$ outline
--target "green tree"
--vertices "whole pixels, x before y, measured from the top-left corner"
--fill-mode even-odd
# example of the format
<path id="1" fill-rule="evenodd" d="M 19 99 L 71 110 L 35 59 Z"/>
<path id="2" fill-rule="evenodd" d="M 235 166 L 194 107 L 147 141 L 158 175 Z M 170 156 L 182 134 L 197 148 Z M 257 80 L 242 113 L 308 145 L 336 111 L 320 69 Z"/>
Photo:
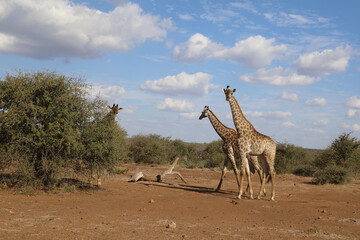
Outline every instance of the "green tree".
<path id="1" fill-rule="evenodd" d="M 355 137 L 351 137 L 351 133 L 341 133 L 331 144 L 331 145 L 315 158 L 313 164 L 316 168 L 316 171 L 314 175 L 314 182 L 318 184 L 331 183 L 344 183 L 349 181 L 350 175 L 357 176 L 358 174 L 358 169 L 360 169 L 360 165 L 359 152 L 360 142 Z"/>
<path id="2" fill-rule="evenodd" d="M 90 156 L 95 157 L 98 170 L 109 167 L 114 162 L 107 159 L 116 158 L 113 154 L 116 144 L 110 141 L 116 138 L 115 134 L 118 129 L 120 133 L 118 137 L 123 138 L 127 134 L 115 124 L 109 125 L 98 123 L 102 112 L 98 110 L 105 103 L 97 99 L 90 101 L 87 97 L 87 85 L 82 78 L 67 77 L 54 72 L 19 73 L 15 75 L 7 75 L 4 80 L 0 81 L 0 116 L 1 152 L 5 152 L 9 156 L 10 162 L 19 177 L 18 184 L 29 184 L 52 187 L 77 161 L 83 157 L 85 165 L 91 165 Z M 2 165 L 7 165 L 1 157 Z"/>
<path id="3" fill-rule="evenodd" d="M 85 125 L 82 136 L 82 143 L 84 147 L 81 156 L 81 161 L 83 165 L 81 170 L 90 178 L 96 172 L 101 174 L 106 170 L 111 173 L 115 168 L 115 166 L 126 158 L 127 149 L 125 141 L 125 138 L 127 134 L 125 130 L 120 127 L 114 119 L 113 113 L 109 113 L 105 102 L 98 100 L 91 105 L 93 120 Z"/>
<path id="4" fill-rule="evenodd" d="M 151 134 L 149 135 L 138 135 L 133 137 L 130 141 L 129 152 L 129 156 L 133 161 L 137 163 L 158 164 L 162 164 L 167 163 L 171 161 L 174 153 L 170 151 L 171 147 L 171 142 L 170 138 L 165 138 L 155 134 Z"/>
<path id="5" fill-rule="evenodd" d="M 303 148 L 295 146 L 295 145 L 285 142 L 283 143 L 279 143 L 278 142 L 276 151 L 275 168 L 277 173 L 292 173 L 305 164 L 308 164 L 309 155 L 305 152 Z"/>
<path id="6" fill-rule="evenodd" d="M 337 165 L 341 166 L 345 166 L 348 162 L 349 159 L 352 154 L 360 145 L 360 141 L 359 141 L 354 137 L 350 137 L 351 133 L 343 133 L 337 137 L 331 144 L 330 149 L 333 151 L 335 160 Z"/>
<path id="7" fill-rule="evenodd" d="M 223 144 L 223 140 L 216 140 L 218 141 L 214 141 L 208 144 L 204 151 L 202 152 L 201 156 L 204 162 L 204 167 L 209 168 L 222 167 L 224 162 L 225 156 L 225 155 L 222 148 Z"/>

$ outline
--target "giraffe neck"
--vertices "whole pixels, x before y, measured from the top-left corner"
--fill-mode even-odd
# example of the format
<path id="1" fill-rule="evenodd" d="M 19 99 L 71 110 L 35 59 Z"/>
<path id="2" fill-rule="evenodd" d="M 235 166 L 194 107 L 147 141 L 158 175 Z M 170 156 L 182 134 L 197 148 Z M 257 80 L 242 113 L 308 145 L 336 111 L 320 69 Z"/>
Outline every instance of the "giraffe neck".
<path id="1" fill-rule="evenodd" d="M 235 127 L 238 132 L 241 132 L 245 130 L 243 129 L 249 129 L 249 125 L 251 130 L 252 127 L 253 128 L 252 124 L 247 120 L 243 114 L 241 109 L 236 99 L 232 96 L 229 101 Z"/>
<path id="2" fill-rule="evenodd" d="M 215 116 L 211 110 L 209 110 L 209 114 L 210 113 L 208 117 L 214 129 L 217 133 L 222 139 L 225 139 L 227 131 L 230 129 L 226 127 L 226 126 L 222 124 L 220 120 Z"/>

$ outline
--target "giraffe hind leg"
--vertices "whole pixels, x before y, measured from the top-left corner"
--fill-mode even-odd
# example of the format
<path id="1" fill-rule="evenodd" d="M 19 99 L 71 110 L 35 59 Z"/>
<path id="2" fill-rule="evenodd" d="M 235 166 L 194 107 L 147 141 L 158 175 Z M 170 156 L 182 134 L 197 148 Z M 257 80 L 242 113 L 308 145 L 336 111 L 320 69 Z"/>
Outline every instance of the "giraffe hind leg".
<path id="1" fill-rule="evenodd" d="M 226 167 L 228 163 L 229 159 L 228 156 L 225 156 L 224 163 L 221 176 L 219 183 L 215 191 L 218 192 L 220 191 L 224 177 L 225 177 L 227 171 L 227 167 Z"/>

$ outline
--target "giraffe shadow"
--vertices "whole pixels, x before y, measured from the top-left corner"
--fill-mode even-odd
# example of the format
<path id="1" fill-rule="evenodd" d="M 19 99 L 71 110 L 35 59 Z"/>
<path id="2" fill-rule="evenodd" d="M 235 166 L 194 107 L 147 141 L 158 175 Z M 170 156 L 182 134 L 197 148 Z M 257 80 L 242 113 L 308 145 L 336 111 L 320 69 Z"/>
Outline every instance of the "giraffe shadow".
<path id="1" fill-rule="evenodd" d="M 225 190 L 215 191 L 214 188 L 205 187 L 201 186 L 190 185 L 180 184 L 175 184 L 163 182 L 159 183 L 160 182 L 151 182 L 145 181 L 143 182 L 137 182 L 139 183 L 148 186 L 158 187 L 161 188 L 176 189 L 189 192 L 194 192 L 204 194 L 232 199 L 236 198 L 237 194 L 237 193 L 233 191 Z"/>

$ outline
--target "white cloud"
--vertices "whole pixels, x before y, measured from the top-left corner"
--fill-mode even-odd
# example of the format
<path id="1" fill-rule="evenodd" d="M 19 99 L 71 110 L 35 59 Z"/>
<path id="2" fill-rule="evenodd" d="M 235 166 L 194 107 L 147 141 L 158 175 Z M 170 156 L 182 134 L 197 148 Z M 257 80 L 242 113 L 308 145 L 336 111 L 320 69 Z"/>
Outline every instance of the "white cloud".
<path id="1" fill-rule="evenodd" d="M 306 132 L 310 132 L 323 134 L 325 132 L 323 130 L 319 129 L 306 128 L 304 129 Z"/>
<path id="2" fill-rule="evenodd" d="M 217 43 L 213 42 L 204 35 L 197 33 L 190 37 L 189 40 L 176 46 L 173 51 L 172 55 L 176 60 L 186 62 L 194 62 L 212 59 L 234 60 L 249 68 L 256 68 L 263 67 L 270 64 L 273 60 L 281 57 L 286 50 L 286 46 L 282 44 L 280 45 L 274 45 L 275 39 L 267 39 L 259 35 L 250 37 L 244 40 L 236 42 L 234 46 L 229 48 Z"/>
<path id="3" fill-rule="evenodd" d="M 194 112 L 190 112 L 188 113 L 180 113 L 180 117 L 181 116 L 187 119 L 196 119 L 198 117 L 198 113 Z"/>
<path id="4" fill-rule="evenodd" d="M 180 19 L 187 21 L 194 21 L 194 17 L 189 14 L 180 14 L 178 15 Z"/>
<path id="5" fill-rule="evenodd" d="M 359 119 L 360 121 L 360 110 L 354 109 L 349 109 L 347 113 L 347 117 L 351 119 Z"/>
<path id="6" fill-rule="evenodd" d="M 240 9 L 242 9 L 246 10 L 255 14 L 258 14 L 258 12 L 256 8 L 252 3 L 251 1 L 246 1 L 244 2 L 234 2 L 230 3 L 230 6 Z"/>
<path id="7" fill-rule="evenodd" d="M 327 126 L 329 124 L 329 120 L 327 119 L 320 119 L 316 121 L 312 124 L 315 126 Z"/>
<path id="8" fill-rule="evenodd" d="M 297 127 L 294 123 L 287 121 L 288 122 L 284 122 L 282 125 L 287 128 L 297 128 Z"/>
<path id="9" fill-rule="evenodd" d="M 279 59 L 286 50 L 286 46 L 282 44 L 280 45 L 273 45 L 275 39 L 267 39 L 259 35 L 256 35 L 240 41 L 236 42 L 234 47 L 225 49 L 214 53 L 214 58 L 229 60 L 234 60 L 242 64 L 246 67 L 251 68 L 257 68 L 266 66 L 270 64 L 273 59 Z"/>
<path id="10" fill-rule="evenodd" d="M 324 106 L 328 103 L 327 102 L 325 98 L 313 98 L 315 99 L 308 100 L 304 103 L 306 103 L 306 105 L 313 106 Z"/>
<path id="11" fill-rule="evenodd" d="M 188 102 L 184 100 L 178 100 L 170 98 L 166 98 L 163 102 L 159 103 L 156 107 L 157 109 L 166 111 L 183 112 L 189 112 L 193 110 L 194 106 L 191 102 Z"/>
<path id="12" fill-rule="evenodd" d="M 70 57 L 91 58 L 103 56 L 110 51 L 122 52 L 130 50 L 137 44 L 150 40 L 158 41 L 163 39 L 166 35 L 168 29 L 172 29 L 173 25 L 171 19 L 161 19 L 160 17 L 144 13 L 142 9 L 137 4 L 126 2 L 115 7 L 112 11 L 106 12 L 90 8 L 83 4 L 76 4 L 66 0 L 20 0 L 18 1 L 2 1 L 0 12 L 1 12 L 0 31 L 0 53 L 14 54 L 28 56 L 34 58 L 46 59 L 60 57 Z"/>
<path id="13" fill-rule="evenodd" d="M 201 34 L 197 33 L 189 38 L 189 40 L 174 47 L 172 54 L 173 57 L 179 61 L 188 62 L 194 62 L 206 60 L 212 57 L 213 53 L 222 49 L 224 47 L 220 44 L 214 43 L 208 38 Z"/>
<path id="14" fill-rule="evenodd" d="M 341 126 L 342 128 L 353 131 L 360 131 L 360 125 L 358 124 L 349 125 L 345 123 L 344 122 Z"/>
<path id="15" fill-rule="evenodd" d="M 148 91 L 164 94 L 173 95 L 178 95 L 201 96 L 208 94 L 212 90 L 219 87 L 210 83 L 213 77 L 212 75 L 205 73 L 199 72 L 194 74 L 190 74 L 183 72 L 179 74 L 174 76 L 167 76 L 161 79 L 152 81 L 150 79 L 141 85 L 141 89 Z"/>
<path id="16" fill-rule="evenodd" d="M 294 101 L 299 101 L 299 99 L 296 93 L 294 93 L 292 94 L 285 91 L 283 92 L 282 93 L 280 98 L 285 100 Z"/>
<path id="17" fill-rule="evenodd" d="M 284 69 L 280 66 L 275 68 L 267 70 L 262 68 L 258 70 L 254 73 L 246 74 L 239 77 L 240 80 L 250 83 L 256 83 L 267 84 L 277 86 L 301 86 L 313 84 L 315 82 L 321 79 L 317 77 L 311 77 L 297 74 L 294 70 L 290 69 Z"/>
<path id="18" fill-rule="evenodd" d="M 201 14 L 200 16 L 201 18 L 211 22 L 219 25 L 225 23 L 223 22 L 229 21 L 235 17 L 239 17 L 239 13 L 235 12 L 232 7 L 228 8 L 227 8 L 220 4 L 208 4 L 204 6 L 205 13 Z"/>
<path id="19" fill-rule="evenodd" d="M 315 16 L 314 15 L 310 16 L 311 15 L 307 16 L 299 14 L 294 14 L 282 12 L 278 12 L 280 13 L 265 13 L 264 16 L 266 19 L 274 23 L 279 26 L 287 26 L 294 25 L 298 27 L 305 27 L 311 25 L 317 25 L 323 23 L 327 23 L 329 20 L 327 18 Z"/>
<path id="20" fill-rule="evenodd" d="M 300 74 L 326 76 L 332 74 L 330 73 L 345 71 L 352 53 L 352 48 L 348 45 L 344 46 L 340 46 L 334 49 L 327 49 L 321 52 L 317 52 L 317 51 L 310 53 L 305 54 L 299 57 L 293 64 L 294 67 L 298 68 L 298 71 Z"/>
<path id="21" fill-rule="evenodd" d="M 290 112 L 275 111 L 271 112 L 261 112 L 255 111 L 257 112 L 252 111 L 248 111 L 243 113 L 247 116 L 256 117 L 257 117 L 273 119 L 282 119 L 290 116 L 293 114 Z"/>
<path id="22" fill-rule="evenodd" d="M 358 96 L 353 96 L 349 98 L 344 101 L 343 104 L 347 107 L 355 108 L 360 109 L 360 99 L 358 98 L 356 97 Z"/>
<path id="23" fill-rule="evenodd" d="M 126 90 L 122 87 L 118 86 L 98 85 L 94 85 L 96 86 L 91 86 L 91 88 L 87 90 L 91 98 L 99 97 L 108 101 L 113 101 L 117 103 L 119 103 L 121 100 L 121 96 L 124 95 L 125 91 Z"/>

